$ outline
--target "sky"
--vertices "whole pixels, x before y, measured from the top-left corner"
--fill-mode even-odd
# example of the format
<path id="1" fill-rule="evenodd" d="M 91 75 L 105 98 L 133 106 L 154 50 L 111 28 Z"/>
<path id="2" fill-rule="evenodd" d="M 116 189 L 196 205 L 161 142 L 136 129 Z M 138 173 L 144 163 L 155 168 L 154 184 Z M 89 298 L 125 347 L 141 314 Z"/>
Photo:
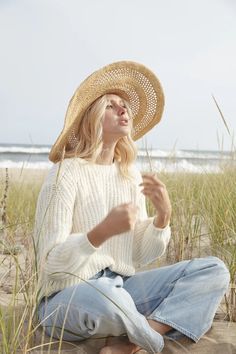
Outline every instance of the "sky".
<path id="1" fill-rule="evenodd" d="M 138 146 L 165 150 L 180 149 L 215 150 L 231 150 L 236 130 L 236 0 L 230 0 L 40 0 L 0 0 L 0 123 L 0 143 L 53 144 L 63 127 L 65 112 L 69 101 L 75 90 L 84 79 L 94 71 L 115 61 L 130 60 L 142 63 L 154 72 L 162 83 L 165 95 L 165 107 L 162 121 L 138 142 Z M 229 128 L 229 135 L 211 95 L 216 98 Z"/>

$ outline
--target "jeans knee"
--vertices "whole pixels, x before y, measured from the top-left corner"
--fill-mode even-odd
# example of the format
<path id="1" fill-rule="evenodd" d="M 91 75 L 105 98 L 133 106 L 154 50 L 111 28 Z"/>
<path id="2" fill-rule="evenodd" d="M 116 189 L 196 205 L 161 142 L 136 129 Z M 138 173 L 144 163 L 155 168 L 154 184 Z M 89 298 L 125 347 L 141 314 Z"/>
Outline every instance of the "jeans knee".
<path id="1" fill-rule="evenodd" d="M 97 281 L 91 282 L 92 286 L 90 289 L 90 297 L 95 301 L 93 301 L 96 311 L 99 307 L 99 312 L 104 314 L 110 316 L 111 313 L 118 315 L 120 315 L 128 310 L 131 311 L 135 311 L 136 308 L 132 298 L 128 292 L 123 288 L 123 281 L 121 277 L 118 276 L 114 279 L 102 278 Z"/>
<path id="2" fill-rule="evenodd" d="M 125 332 L 124 325 L 124 317 L 128 315 L 127 312 L 127 305 L 132 312 L 131 308 L 132 304 L 127 304 L 128 300 L 126 296 L 125 291 L 119 282 L 106 281 L 101 281 L 95 285 L 89 296 L 92 296 L 94 305 L 89 308 L 83 308 L 82 315 L 80 310 L 80 324 L 85 332 L 86 330 L 89 337 L 94 335 L 98 336 L 108 336 L 106 335 L 119 336 Z M 128 294 L 127 292 L 127 296 L 131 296 Z M 135 306 L 133 305 L 133 311 Z"/>
<path id="3" fill-rule="evenodd" d="M 211 265 L 213 273 L 213 276 L 217 277 L 219 282 L 219 285 L 225 285 L 226 289 L 228 287 L 230 280 L 230 274 L 228 269 L 224 262 L 219 258 L 214 256 L 208 258 L 211 260 L 210 266 Z"/>

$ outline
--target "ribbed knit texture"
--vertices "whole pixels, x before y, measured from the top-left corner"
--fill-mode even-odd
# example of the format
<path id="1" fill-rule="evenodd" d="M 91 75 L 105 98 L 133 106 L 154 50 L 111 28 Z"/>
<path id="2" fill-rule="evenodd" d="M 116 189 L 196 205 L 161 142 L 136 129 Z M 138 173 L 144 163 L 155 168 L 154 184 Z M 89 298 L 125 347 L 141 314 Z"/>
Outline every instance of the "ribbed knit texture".
<path id="1" fill-rule="evenodd" d="M 120 274 L 129 276 L 134 274 L 136 268 L 149 263 L 161 256 L 165 251 L 170 238 L 170 226 L 163 229 L 156 228 L 153 224 L 153 217 L 148 218 L 146 210 L 145 199 L 138 184 L 143 181 L 140 173 L 133 165 L 132 169 L 133 181 L 124 178 L 120 173 L 118 163 L 107 165 L 92 164 L 81 158 L 70 158 L 54 165 L 50 171 L 43 185 L 38 199 L 35 222 L 34 237 L 37 255 L 39 282 L 39 299 L 67 287 L 88 279 L 101 270 L 107 267 Z M 131 202 L 139 207 L 138 217 L 134 230 L 129 231 L 112 237 L 97 248 L 90 243 L 87 237 L 87 233 L 103 220 L 114 207 L 127 202 Z"/>

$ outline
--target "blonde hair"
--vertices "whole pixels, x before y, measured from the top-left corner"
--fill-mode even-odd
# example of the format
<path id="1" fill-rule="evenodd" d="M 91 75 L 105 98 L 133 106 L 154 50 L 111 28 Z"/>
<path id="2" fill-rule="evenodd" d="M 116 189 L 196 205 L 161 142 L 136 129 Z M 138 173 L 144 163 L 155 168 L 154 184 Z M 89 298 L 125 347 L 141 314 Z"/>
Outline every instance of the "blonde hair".
<path id="1" fill-rule="evenodd" d="M 101 156 L 103 143 L 102 136 L 102 124 L 107 103 L 107 95 L 103 95 L 91 104 L 85 113 L 78 126 L 72 131 L 65 148 L 64 158 L 78 157 L 83 158 L 92 163 L 96 163 L 99 156 Z M 137 156 L 137 148 L 130 134 L 119 139 L 115 147 L 114 158 L 119 164 L 120 171 L 123 176 L 129 178 L 132 176 L 129 170 L 130 165 L 134 162 Z M 132 121 L 132 112 L 127 101 L 123 99 L 129 116 Z"/>

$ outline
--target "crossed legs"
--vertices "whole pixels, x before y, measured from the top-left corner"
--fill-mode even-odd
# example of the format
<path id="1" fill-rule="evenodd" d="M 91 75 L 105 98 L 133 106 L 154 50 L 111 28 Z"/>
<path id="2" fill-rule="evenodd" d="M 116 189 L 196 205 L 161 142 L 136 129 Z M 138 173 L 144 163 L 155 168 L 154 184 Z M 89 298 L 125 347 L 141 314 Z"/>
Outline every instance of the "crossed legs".
<path id="1" fill-rule="evenodd" d="M 39 309 L 39 318 L 47 334 L 70 341 L 76 341 L 86 339 L 96 335 L 101 337 L 127 335 L 128 339 L 123 342 L 112 345 L 108 342 L 106 346 L 101 350 L 99 354 L 133 354 L 141 348 L 153 353 L 161 352 L 164 343 L 162 335 L 174 328 L 196 341 L 210 328 L 217 308 L 228 286 L 229 280 L 229 272 L 222 261 L 214 257 L 206 257 L 206 258 L 180 262 L 173 265 L 137 274 L 128 278 L 124 278 L 114 273 L 112 277 L 102 277 L 64 289 L 57 294 Z"/>

